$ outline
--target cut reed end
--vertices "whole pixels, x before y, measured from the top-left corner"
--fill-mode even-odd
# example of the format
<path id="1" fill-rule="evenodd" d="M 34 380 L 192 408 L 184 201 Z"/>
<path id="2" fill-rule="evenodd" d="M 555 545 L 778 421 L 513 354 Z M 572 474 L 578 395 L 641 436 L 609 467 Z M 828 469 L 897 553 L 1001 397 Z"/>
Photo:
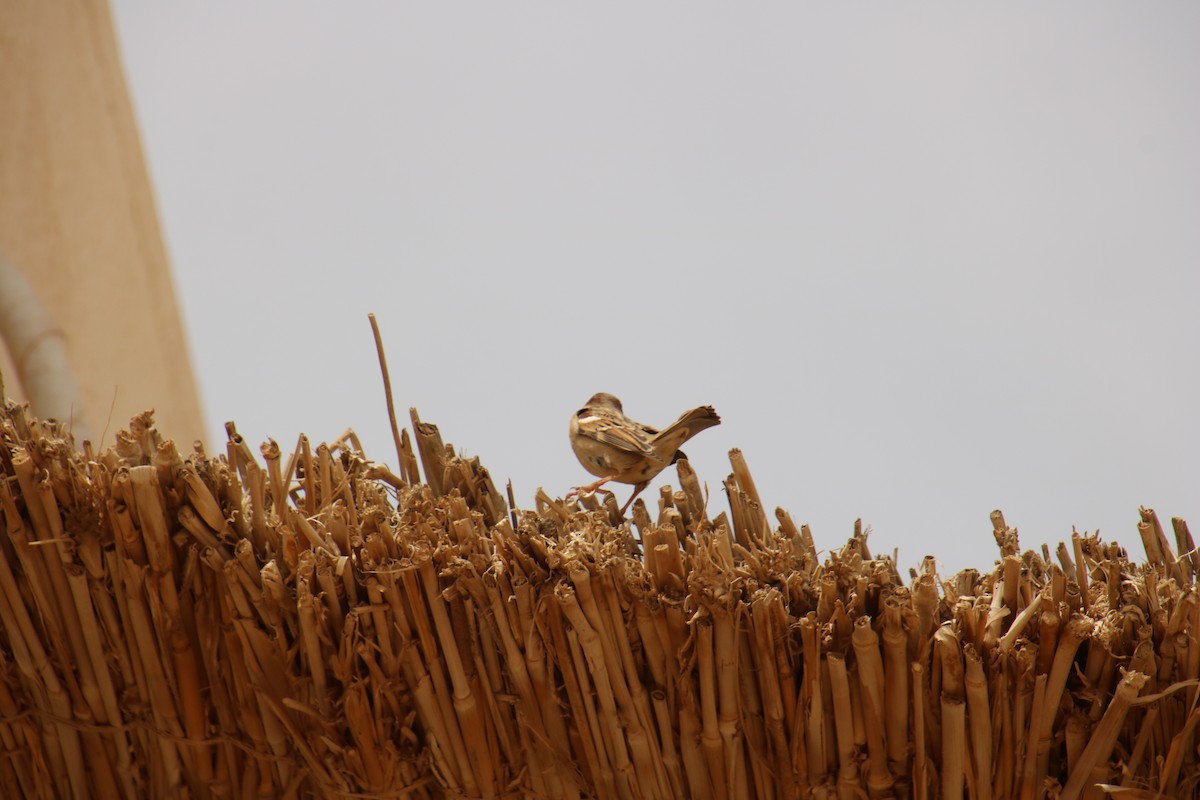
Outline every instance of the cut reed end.
<path id="1" fill-rule="evenodd" d="M 1169 539 L 1153 510 L 1141 509 L 1131 524 L 1148 556 L 1134 562 L 1117 543 L 1077 533 L 1056 548 L 1023 549 L 999 510 L 988 516 L 1000 551 L 994 564 L 942 579 L 931 557 L 905 581 L 892 557 L 871 555 L 861 521 L 846 544 L 819 559 L 811 531 L 778 508 L 771 523 L 742 452 L 732 451 L 727 510 L 713 510 L 690 463 L 677 463 L 679 483 L 624 521 L 611 497 L 562 499 L 539 488 L 532 508 L 519 508 L 510 483 L 501 493 L 477 458 L 462 458 L 411 408 L 412 428 L 398 431 L 396 469 L 369 461 L 352 431 L 314 448 L 303 435 L 290 455 L 270 440 L 255 453 L 230 422 L 224 454 L 180 453 L 142 414 L 103 452 L 76 452 L 63 429 L 9 403 L 0 419 L 0 742 L 0 794 L 7 796 L 191 796 L 646 797 L 910 796 L 1034 797 L 1045 785 L 1062 787 L 1060 797 L 1084 796 L 1104 782 L 1152 788 L 1170 797 L 1195 796 L 1200 774 L 1195 743 L 1200 662 L 1200 613 L 1191 534 L 1176 518 Z"/>

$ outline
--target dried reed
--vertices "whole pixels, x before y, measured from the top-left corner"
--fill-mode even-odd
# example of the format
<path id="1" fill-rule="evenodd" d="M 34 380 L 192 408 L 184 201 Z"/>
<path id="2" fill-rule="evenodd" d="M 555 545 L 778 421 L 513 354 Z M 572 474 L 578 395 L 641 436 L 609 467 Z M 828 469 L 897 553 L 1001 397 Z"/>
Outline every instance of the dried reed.
<path id="1" fill-rule="evenodd" d="M 699 480 L 685 460 L 679 464 L 680 491 L 663 488 L 656 513 L 638 501 L 631 526 L 593 497 L 567 504 L 540 491 L 535 509 L 511 509 L 477 459 L 459 459 L 434 426 L 412 414 L 413 430 L 397 434 L 398 471 L 367 462 L 350 431 L 330 447 L 301 440 L 288 459 L 269 441 L 258 459 L 231 425 L 225 455 L 181 454 L 142 415 L 103 453 L 76 453 L 64 431 L 9 404 L 0 420 L 0 645 L 0 788 L 5 796 L 44 797 L 762 798 L 1095 798 L 1110 783 L 1147 797 L 1194 797 L 1200 780 L 1195 734 L 1200 718 L 1200 612 L 1192 538 L 1183 520 L 1172 520 L 1175 550 L 1153 511 L 1142 509 L 1136 522 L 1147 560 L 1135 563 L 1118 544 L 1078 533 L 1055 550 L 1020 550 L 1016 530 L 992 513 L 1000 557 L 993 569 L 941 578 L 928 560 L 906 585 L 891 558 L 871 556 L 860 524 L 846 545 L 820 561 L 809 531 L 780 509 L 772 529 L 742 453 L 731 453 L 730 510 L 711 518 Z"/>

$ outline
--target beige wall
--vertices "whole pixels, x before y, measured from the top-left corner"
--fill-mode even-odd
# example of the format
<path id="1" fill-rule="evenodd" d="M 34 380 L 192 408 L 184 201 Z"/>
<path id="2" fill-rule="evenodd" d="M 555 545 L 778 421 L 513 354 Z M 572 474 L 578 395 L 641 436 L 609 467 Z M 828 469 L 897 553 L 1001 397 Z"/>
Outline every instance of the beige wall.
<path id="1" fill-rule="evenodd" d="M 201 410 L 145 164 L 120 61 L 110 12 L 105 0 L 0 0 L 0 247 L 25 275 L 48 311 L 57 318 L 65 335 L 67 354 L 81 388 L 87 424 L 97 436 L 107 428 L 106 442 L 132 415 L 148 407 L 157 408 L 158 429 L 184 446 L 204 434 Z M 6 354 L 1 362 L 9 395 L 22 398 L 12 360 L 15 354 Z"/>

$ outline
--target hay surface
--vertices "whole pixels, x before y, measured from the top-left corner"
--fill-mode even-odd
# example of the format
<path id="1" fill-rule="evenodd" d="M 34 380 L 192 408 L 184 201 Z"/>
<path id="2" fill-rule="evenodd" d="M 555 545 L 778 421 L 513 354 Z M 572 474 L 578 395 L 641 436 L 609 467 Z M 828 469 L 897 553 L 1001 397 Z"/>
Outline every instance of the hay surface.
<path id="1" fill-rule="evenodd" d="M 77 454 L 55 425 L 36 422 L 11 405 L 3 416 L 0 495 L 0 795 L 15 797 L 769 798 L 792 797 L 1097 797 L 1099 781 L 1182 798 L 1196 794 L 1200 607 L 1187 525 L 1173 519 L 1173 545 L 1151 510 L 1140 512 L 1146 562 L 1133 562 L 1119 545 L 1076 534 L 1056 551 L 1020 551 L 1015 530 L 992 514 L 1001 559 L 986 573 L 968 570 L 942 581 L 931 563 L 903 578 L 888 557 L 872 557 L 861 529 L 841 550 L 819 559 L 810 534 L 781 511 L 769 522 L 740 452 L 732 452 L 727 511 L 710 520 L 699 481 L 686 462 L 679 462 L 680 491 L 662 490 L 654 520 L 639 501 L 632 526 L 620 522 L 611 503 L 566 504 L 540 492 L 534 510 L 511 510 L 477 460 L 457 459 L 433 426 L 414 419 L 415 449 L 405 430 L 399 476 L 366 461 L 349 437 L 314 449 L 304 438 L 286 460 L 272 441 L 256 456 L 232 428 L 226 454 L 181 456 L 143 414 L 103 454 Z"/>

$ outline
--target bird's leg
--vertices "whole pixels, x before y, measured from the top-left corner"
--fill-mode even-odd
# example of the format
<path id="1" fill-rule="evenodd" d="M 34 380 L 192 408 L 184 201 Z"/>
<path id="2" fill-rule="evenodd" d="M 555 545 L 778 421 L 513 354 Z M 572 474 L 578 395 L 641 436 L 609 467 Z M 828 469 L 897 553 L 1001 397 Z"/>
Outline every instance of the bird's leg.
<path id="1" fill-rule="evenodd" d="M 644 481 L 635 485 L 634 490 L 631 496 L 624 506 L 620 509 L 620 514 L 623 518 L 626 512 L 626 511 L 632 504 L 637 497 L 648 485 L 650 481 Z"/>
<path id="2" fill-rule="evenodd" d="M 613 475 L 598 480 L 588 485 L 575 488 L 580 493 L 590 493 L 599 490 L 602 486 L 615 478 L 617 476 Z"/>
<path id="3" fill-rule="evenodd" d="M 605 484 L 617 476 L 608 476 L 585 486 L 580 486 L 574 487 L 567 495 L 566 500 L 585 494 L 599 492 L 603 494 L 614 494 L 609 490 L 600 488 Z"/>

